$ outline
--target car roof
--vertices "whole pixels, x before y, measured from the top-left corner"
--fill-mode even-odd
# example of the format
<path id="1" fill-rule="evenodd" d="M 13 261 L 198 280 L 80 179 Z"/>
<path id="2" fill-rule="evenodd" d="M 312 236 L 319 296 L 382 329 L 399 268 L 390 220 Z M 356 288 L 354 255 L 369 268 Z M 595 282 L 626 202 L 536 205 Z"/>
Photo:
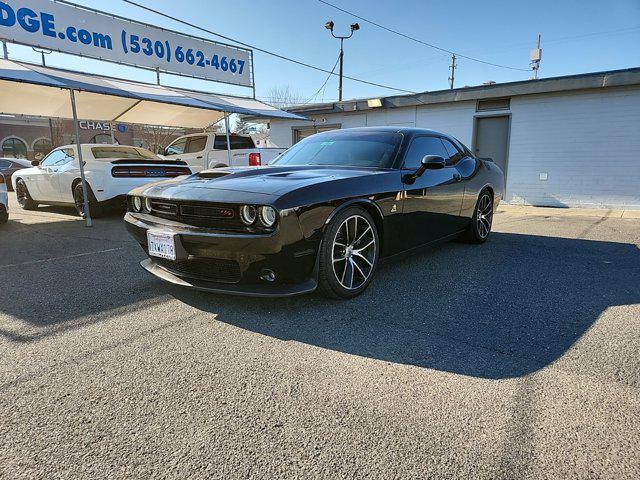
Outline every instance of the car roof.
<path id="1" fill-rule="evenodd" d="M 327 133 L 340 131 L 341 132 L 356 132 L 360 131 L 365 132 L 381 132 L 398 133 L 410 135 L 417 135 L 421 134 L 436 135 L 446 137 L 450 137 L 450 135 L 437 131 L 429 129 L 413 127 L 391 126 L 372 126 L 370 127 L 362 127 L 348 128 L 336 130 L 330 130 L 322 133 Z"/>
<path id="2" fill-rule="evenodd" d="M 22 165 L 26 165 L 31 166 L 31 164 L 30 160 L 22 158 L 6 157 L 0 157 L 0 160 L 5 160 L 17 163 Z"/>

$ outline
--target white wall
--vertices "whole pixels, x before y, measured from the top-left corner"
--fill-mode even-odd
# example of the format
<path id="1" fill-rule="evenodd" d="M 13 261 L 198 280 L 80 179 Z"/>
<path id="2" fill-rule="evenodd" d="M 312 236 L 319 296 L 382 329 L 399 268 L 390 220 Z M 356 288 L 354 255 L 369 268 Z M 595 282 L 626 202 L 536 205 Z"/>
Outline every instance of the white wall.
<path id="1" fill-rule="evenodd" d="M 640 86 L 618 89 L 511 97 L 511 126 L 507 178 L 506 201 L 510 203 L 546 206 L 571 206 L 613 208 L 640 208 Z M 358 112 L 317 116 L 318 124 L 341 124 L 343 128 L 382 125 L 415 126 L 449 133 L 472 149 L 475 108 L 475 101 L 391 109 L 376 109 Z M 272 120 L 271 125 L 271 139 L 277 146 L 288 147 L 292 141 L 292 126 L 313 126 L 311 122 Z M 547 180 L 540 180 L 540 174 L 547 174 Z"/>
<path id="2" fill-rule="evenodd" d="M 574 94 L 514 97 L 511 101 L 512 116 L 506 200 L 511 203 L 558 206 L 608 207 L 613 208 L 640 208 L 640 88 Z M 548 180 L 540 181 L 540 173 L 548 173 Z"/>

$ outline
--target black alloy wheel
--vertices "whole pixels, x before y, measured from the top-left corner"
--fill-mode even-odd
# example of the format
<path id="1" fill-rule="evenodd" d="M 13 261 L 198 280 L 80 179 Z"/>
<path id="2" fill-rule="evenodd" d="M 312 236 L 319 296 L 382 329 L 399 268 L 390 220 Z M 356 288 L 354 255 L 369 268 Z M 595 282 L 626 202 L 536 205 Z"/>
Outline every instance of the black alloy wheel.
<path id="1" fill-rule="evenodd" d="M 25 210 L 33 210 L 37 208 L 38 204 L 34 201 L 30 195 L 26 185 L 23 179 L 18 179 L 16 182 L 16 195 L 18 203 L 21 208 Z"/>
<path id="2" fill-rule="evenodd" d="M 365 290 L 371 281 L 377 265 L 379 256 L 379 242 L 377 229 L 371 216 L 364 210 L 358 207 L 349 207 L 336 215 L 329 225 L 323 238 L 320 254 L 318 279 L 320 292 L 326 296 L 334 298 L 351 298 L 357 296 Z"/>
<path id="3" fill-rule="evenodd" d="M 489 190 L 483 190 L 480 194 L 476 205 L 473 218 L 464 235 L 464 239 L 470 243 L 480 244 L 485 242 L 488 238 L 491 232 L 494 210 L 493 196 Z"/>

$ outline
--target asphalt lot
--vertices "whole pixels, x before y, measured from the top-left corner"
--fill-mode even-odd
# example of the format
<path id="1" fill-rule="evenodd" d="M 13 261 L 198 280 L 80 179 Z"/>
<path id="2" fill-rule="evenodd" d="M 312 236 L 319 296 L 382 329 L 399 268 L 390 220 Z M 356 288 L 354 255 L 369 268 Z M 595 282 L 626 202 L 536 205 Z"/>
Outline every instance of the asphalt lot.
<path id="1" fill-rule="evenodd" d="M 42 208 L 36 212 L 20 212 L 13 201 L 10 222 L 0 229 L 0 477 L 13 478 L 362 478 L 640 478 L 640 219 L 510 213 L 496 214 L 492 239 L 482 247 L 450 242 L 418 256 L 383 265 L 368 292 L 353 301 L 330 301 L 314 296 L 272 300 L 226 297 L 188 291 L 160 283 L 137 266 L 144 254 L 128 236 L 118 215 L 98 220 L 91 230 L 64 208 Z"/>

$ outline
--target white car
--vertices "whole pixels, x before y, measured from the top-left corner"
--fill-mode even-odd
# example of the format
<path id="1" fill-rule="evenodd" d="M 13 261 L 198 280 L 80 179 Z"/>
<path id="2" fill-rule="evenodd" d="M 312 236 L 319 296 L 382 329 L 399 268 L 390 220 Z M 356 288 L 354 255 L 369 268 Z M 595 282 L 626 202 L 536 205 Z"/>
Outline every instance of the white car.
<path id="1" fill-rule="evenodd" d="M 128 146 L 97 144 L 81 144 L 85 175 L 88 184 L 90 211 L 97 215 L 105 205 L 125 205 L 127 193 L 134 188 L 166 178 L 171 178 L 192 173 L 185 162 L 163 159 L 142 148 Z M 83 193 L 76 145 L 67 145 L 55 149 L 40 161 L 32 161 L 33 167 L 16 171 L 11 178 L 19 205 L 26 210 L 37 208 L 38 204 L 59 205 L 75 205 L 78 214 L 84 215 Z"/>
<path id="2" fill-rule="evenodd" d="M 8 219 L 8 198 L 6 185 L 4 175 L 0 172 L 0 224 L 6 223 Z"/>
<path id="3" fill-rule="evenodd" d="M 173 141 L 164 151 L 164 158 L 185 161 L 195 173 L 207 168 L 266 165 L 287 149 L 284 148 L 256 148 L 253 138 L 249 135 L 230 134 L 229 139 L 231 154 L 231 162 L 228 155 L 226 134 L 217 133 L 200 133 L 182 136 Z"/>

